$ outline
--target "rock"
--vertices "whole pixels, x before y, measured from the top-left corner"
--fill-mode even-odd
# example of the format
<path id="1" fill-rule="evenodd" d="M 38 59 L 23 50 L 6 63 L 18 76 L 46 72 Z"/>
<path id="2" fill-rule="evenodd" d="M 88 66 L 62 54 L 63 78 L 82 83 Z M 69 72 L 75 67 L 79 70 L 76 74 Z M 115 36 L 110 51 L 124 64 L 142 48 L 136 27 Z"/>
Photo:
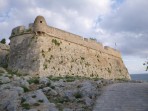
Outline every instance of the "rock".
<path id="1" fill-rule="evenodd" d="M 7 72 L 4 68 L 0 67 L 0 73 L 4 73 L 7 74 Z"/>
<path id="2" fill-rule="evenodd" d="M 100 80 L 96 81 L 96 82 L 98 86 L 98 88 L 99 88 L 103 87 L 103 83 L 102 80 Z"/>
<path id="3" fill-rule="evenodd" d="M 48 103 L 44 104 L 41 104 L 37 109 L 41 111 L 59 111 L 55 106 L 55 104 L 53 103 Z"/>
<path id="4" fill-rule="evenodd" d="M 24 89 L 21 87 L 12 87 L 11 91 L 12 90 L 13 90 L 17 91 L 19 95 L 22 95 L 24 93 Z"/>
<path id="5" fill-rule="evenodd" d="M 75 111 L 73 109 L 65 108 L 64 107 L 63 111 Z"/>
<path id="6" fill-rule="evenodd" d="M 25 102 L 30 103 L 28 104 L 32 105 L 36 103 L 41 100 L 43 104 L 44 103 L 49 103 L 49 102 L 47 98 L 41 90 L 37 90 L 35 91 L 29 92 L 23 95 L 23 99 L 25 99 Z"/>
<path id="7" fill-rule="evenodd" d="M 52 89 L 50 87 L 46 87 L 41 90 L 46 93 L 47 93 Z"/>
<path id="8" fill-rule="evenodd" d="M 19 79 L 21 80 L 19 81 L 21 86 L 29 87 L 29 82 L 28 84 L 27 80 L 23 79 Z"/>
<path id="9" fill-rule="evenodd" d="M 23 109 L 23 111 L 39 111 L 36 109 L 32 109 L 26 110 L 28 109 Z"/>
<path id="10" fill-rule="evenodd" d="M 92 99 L 93 97 L 94 99 L 97 93 L 97 84 L 93 83 L 90 81 L 84 81 L 81 85 L 80 92 L 82 93 L 83 97 L 87 97 L 86 96 Z"/>
<path id="11" fill-rule="evenodd" d="M 93 100 L 88 97 L 85 97 L 83 101 L 84 101 L 84 103 L 88 106 L 92 106 L 93 104 Z"/>
<path id="12" fill-rule="evenodd" d="M 75 95 L 76 92 L 77 94 L 77 90 L 68 90 L 64 91 L 64 97 L 69 99 L 70 100 L 74 100 L 75 99 L 74 95 Z"/>
<path id="13" fill-rule="evenodd" d="M 47 98 L 41 90 L 37 90 L 35 91 L 29 92 L 23 95 L 23 98 L 22 98 L 24 102 L 22 103 L 27 103 L 31 106 L 29 107 L 33 107 L 35 109 L 42 111 L 58 111 L 56 107 L 55 108 L 55 104 L 49 102 Z M 33 108 L 32 110 L 34 111 Z"/>
<path id="14" fill-rule="evenodd" d="M 0 79 L 0 83 L 5 84 L 5 83 L 9 83 L 10 81 L 11 80 L 7 77 L 1 76 Z"/>
<path id="15" fill-rule="evenodd" d="M 0 102 L 1 105 L 0 106 L 0 111 L 18 111 L 19 101 L 18 103 L 19 98 L 18 93 L 17 91 L 12 91 L 7 89 L 5 90 L 0 91 L 0 99 L 1 97 Z"/>
<path id="16" fill-rule="evenodd" d="M 15 86 L 20 86 L 23 87 L 21 86 L 29 88 L 29 84 L 28 81 L 22 78 L 21 78 L 18 80 L 12 81 L 11 85 L 12 84 Z"/>
<path id="17" fill-rule="evenodd" d="M 13 79 L 14 81 L 19 80 L 20 80 L 20 77 L 19 77 L 15 75 L 13 75 Z"/>
<path id="18" fill-rule="evenodd" d="M 59 94 L 56 92 L 56 91 L 49 87 L 46 87 L 41 90 L 46 94 L 51 96 L 55 96 Z"/>
<path id="19" fill-rule="evenodd" d="M 52 81 L 51 86 L 60 87 L 64 87 L 65 85 L 63 81 L 64 80 L 59 79 L 61 80 L 53 82 Z"/>
<path id="20" fill-rule="evenodd" d="M 40 77 L 42 78 L 39 78 L 39 83 L 42 84 L 46 85 L 50 82 L 48 78 L 44 77 Z"/>

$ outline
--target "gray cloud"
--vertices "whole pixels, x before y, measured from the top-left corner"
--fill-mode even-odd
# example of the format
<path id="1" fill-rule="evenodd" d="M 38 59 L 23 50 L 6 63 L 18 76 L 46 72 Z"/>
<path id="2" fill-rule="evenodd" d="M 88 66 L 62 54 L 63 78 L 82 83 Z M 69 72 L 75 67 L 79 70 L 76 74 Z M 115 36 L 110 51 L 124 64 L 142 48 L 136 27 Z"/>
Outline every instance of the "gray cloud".
<path id="1" fill-rule="evenodd" d="M 9 38 L 12 28 L 17 26 L 22 25 L 28 26 L 29 23 L 32 23 L 37 15 L 43 15 L 46 19 L 48 24 L 54 27 L 69 31 L 73 33 L 81 35 L 87 37 L 93 37 L 98 39 L 98 41 L 103 42 L 104 45 L 108 45 L 112 47 L 116 48 L 121 51 L 123 57 L 128 56 L 132 57 L 137 58 L 148 56 L 148 48 L 147 50 L 148 44 L 147 45 L 148 37 L 148 1 L 146 0 L 101 0 L 52 0 L 13 0 L 0 0 L 0 39 L 6 37 L 4 38 Z M 127 64 L 132 64 L 132 62 L 128 62 Z M 114 46 L 116 42 L 117 46 Z M 138 59 L 139 61 L 142 59 Z M 139 71 L 141 70 L 143 69 L 139 69 Z"/>
<path id="2" fill-rule="evenodd" d="M 147 45 L 148 37 L 148 6 L 148 1 L 146 0 L 134 0 L 134 2 L 129 0 L 125 0 L 121 6 L 115 10 L 112 10 L 112 13 L 109 14 L 103 18 L 103 19 L 99 24 L 98 28 L 99 28 L 105 31 L 106 32 L 99 36 L 104 36 L 102 37 L 107 38 L 107 36 L 109 40 L 101 39 L 100 40 L 112 46 L 115 46 L 112 44 L 116 42 L 118 45 L 118 49 L 125 55 L 130 55 L 142 57 L 148 56 L 148 43 Z M 108 37 L 109 35 L 110 37 Z M 110 39 L 111 38 L 111 41 Z"/>

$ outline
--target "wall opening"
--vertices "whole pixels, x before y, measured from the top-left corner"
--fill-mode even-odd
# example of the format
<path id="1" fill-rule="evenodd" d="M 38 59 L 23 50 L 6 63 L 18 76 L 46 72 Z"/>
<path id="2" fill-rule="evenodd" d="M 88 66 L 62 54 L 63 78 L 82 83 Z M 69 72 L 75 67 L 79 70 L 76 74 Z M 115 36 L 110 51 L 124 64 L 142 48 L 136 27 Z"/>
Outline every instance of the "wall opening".
<path id="1" fill-rule="evenodd" d="M 39 22 L 42 23 L 42 21 Z"/>

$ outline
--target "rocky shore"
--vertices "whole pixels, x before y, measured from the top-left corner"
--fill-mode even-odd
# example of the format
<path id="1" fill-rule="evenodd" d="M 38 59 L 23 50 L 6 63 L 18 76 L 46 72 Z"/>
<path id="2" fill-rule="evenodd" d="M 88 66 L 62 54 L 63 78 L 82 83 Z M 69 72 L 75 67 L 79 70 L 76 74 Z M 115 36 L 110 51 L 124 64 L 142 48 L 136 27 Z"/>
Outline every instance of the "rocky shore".
<path id="1" fill-rule="evenodd" d="M 53 76 L 45 77 L 32 77 L 26 74 L 27 75 L 23 75 L 16 73 L 12 72 L 1 67 L 0 68 L 0 111 L 92 111 L 92 109 L 96 101 L 96 98 L 100 96 L 102 87 L 106 86 L 106 85 L 115 83 L 116 82 L 138 82 L 138 81 L 116 80 L 108 80 L 95 78 L 73 77 L 68 76 L 62 77 L 51 77 Z"/>

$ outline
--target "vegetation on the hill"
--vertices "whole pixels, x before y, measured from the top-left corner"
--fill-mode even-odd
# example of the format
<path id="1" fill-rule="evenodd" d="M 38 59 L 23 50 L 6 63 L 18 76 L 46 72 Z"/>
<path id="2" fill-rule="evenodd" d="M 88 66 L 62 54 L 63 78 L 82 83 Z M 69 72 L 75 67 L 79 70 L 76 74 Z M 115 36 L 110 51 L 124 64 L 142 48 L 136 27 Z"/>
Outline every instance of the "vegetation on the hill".
<path id="1" fill-rule="evenodd" d="M 148 61 L 147 61 L 142 64 L 146 67 L 146 71 L 148 71 Z"/>
<path id="2" fill-rule="evenodd" d="M 0 42 L 0 43 L 5 44 L 6 44 L 6 39 L 4 37 Z"/>

